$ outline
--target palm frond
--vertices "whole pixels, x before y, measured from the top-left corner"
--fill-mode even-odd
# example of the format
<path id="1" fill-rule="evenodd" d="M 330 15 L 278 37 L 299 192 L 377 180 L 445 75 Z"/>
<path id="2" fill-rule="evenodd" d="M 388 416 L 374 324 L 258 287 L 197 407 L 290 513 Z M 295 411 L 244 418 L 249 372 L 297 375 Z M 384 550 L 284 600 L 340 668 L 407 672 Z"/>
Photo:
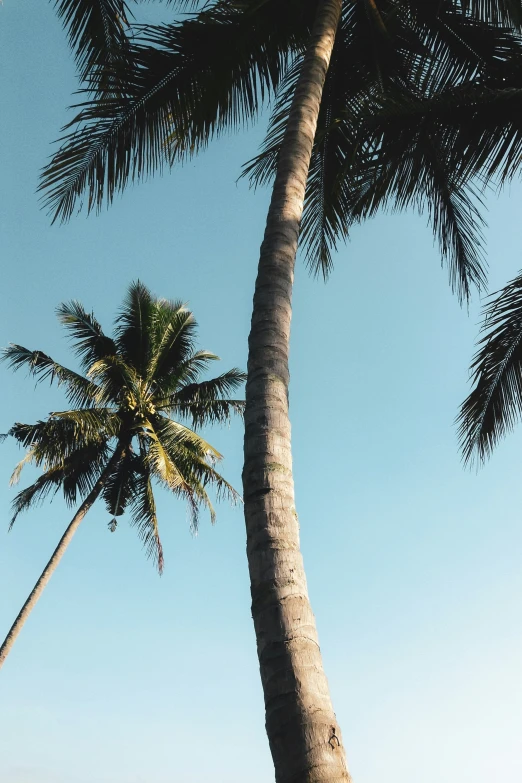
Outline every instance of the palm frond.
<path id="1" fill-rule="evenodd" d="M 42 474 L 33 484 L 17 493 L 12 504 L 12 516 L 9 525 L 9 529 L 12 528 L 19 514 L 27 510 L 40 502 L 43 502 L 51 491 L 55 493 L 58 491 L 63 480 L 64 472 L 63 466 L 55 466 Z"/>
<path id="2" fill-rule="evenodd" d="M 122 425 L 121 416 L 112 408 L 93 408 L 91 409 L 73 409 L 66 411 L 60 411 L 52 412 L 48 421 L 54 424 L 58 420 L 73 426 L 77 438 L 83 438 L 87 441 L 93 441 L 97 439 L 109 439 L 119 436 Z"/>
<path id="3" fill-rule="evenodd" d="M 522 69 L 518 75 L 518 83 L 514 88 L 506 84 L 502 89 L 475 90 L 470 89 L 459 109 L 452 116 L 441 118 L 449 121 L 447 135 L 451 134 L 454 145 L 454 156 L 460 155 L 460 169 L 462 176 L 471 177 L 479 173 L 487 180 L 496 180 L 502 184 L 510 181 L 519 171 L 522 158 Z M 467 113 L 463 111 L 464 105 L 468 109 Z"/>
<path id="4" fill-rule="evenodd" d="M 64 460 L 64 474 L 62 484 L 62 489 L 66 503 L 71 507 L 75 505 L 79 498 L 84 499 L 91 491 L 102 473 L 108 462 L 112 452 L 106 439 L 101 439 L 77 448 L 74 452 Z"/>
<path id="5" fill-rule="evenodd" d="M 307 40 L 314 3 L 307 2 L 305 8 L 294 0 L 283 3 L 269 0 L 262 3 L 221 3 L 180 24 L 142 29 L 140 40 L 132 43 L 130 60 L 116 64 L 110 78 L 115 87 L 113 95 L 100 97 L 89 95 L 61 141 L 61 146 L 43 173 L 42 186 L 46 193 L 45 204 L 57 220 L 68 220 L 84 193 L 87 197 L 86 209 L 100 208 L 105 200 L 109 203 L 131 181 L 142 178 L 174 161 L 186 158 L 204 147 L 214 135 L 253 120 L 277 86 L 291 56 Z M 295 17 L 296 9 L 302 23 L 296 34 Z"/>
<path id="6" fill-rule="evenodd" d="M 97 79 L 105 90 L 110 86 L 103 81 L 104 68 L 123 57 L 129 46 L 125 31 L 129 24 L 130 10 L 125 0 L 55 0 L 54 5 L 68 34 L 69 42 L 74 53 L 81 80 L 88 79 Z"/>
<path id="7" fill-rule="evenodd" d="M 151 474 L 169 490 L 174 491 L 180 488 L 184 489 L 188 489 L 183 476 L 180 472 L 177 465 L 163 444 L 162 440 L 152 428 L 147 433 L 148 439 L 146 463 Z"/>
<path id="8" fill-rule="evenodd" d="M 153 299 L 149 290 L 138 280 L 130 285 L 122 306 L 116 319 L 116 340 L 119 353 L 137 372 L 144 374 L 150 358 L 151 346 L 151 336 L 150 331 L 153 303 Z"/>
<path id="9" fill-rule="evenodd" d="M 168 302 L 159 299 L 154 306 L 152 327 L 153 345 L 149 362 L 146 372 L 147 381 L 161 384 L 162 380 L 169 379 L 179 366 L 190 358 L 194 351 L 197 324 L 193 315 L 181 302 Z"/>
<path id="10" fill-rule="evenodd" d="M 204 487 L 208 484 L 213 485 L 217 492 L 219 498 L 225 497 L 234 502 L 240 499 L 239 495 L 234 489 L 213 467 L 214 463 L 222 459 L 222 455 L 196 433 L 171 420 L 159 416 L 160 420 L 155 422 L 155 432 L 165 451 L 190 486 L 192 479 L 200 483 Z"/>
<path id="11" fill-rule="evenodd" d="M 229 395 L 246 381 L 246 374 L 235 368 L 215 378 L 198 383 L 193 383 L 183 386 L 166 400 L 158 404 L 158 409 L 190 419 L 195 428 L 206 424 L 225 423 L 229 421 L 233 413 L 242 415 L 245 402 L 241 400 L 228 399 Z"/>
<path id="12" fill-rule="evenodd" d="M 220 359 L 217 355 L 205 350 L 198 350 L 187 359 L 179 363 L 172 371 L 169 376 L 160 379 L 156 386 L 156 393 L 159 400 L 164 400 L 174 393 L 181 387 L 185 385 L 198 382 L 201 375 L 204 371 L 208 369 L 210 363 Z"/>
<path id="13" fill-rule="evenodd" d="M 8 432 L 22 447 L 30 449 L 32 454 L 31 460 L 37 467 L 46 464 L 58 464 L 65 458 L 74 453 L 77 448 L 107 440 L 117 435 L 121 424 L 118 418 L 113 411 L 101 409 L 84 409 L 51 414 L 47 420 L 29 424 L 15 423 Z"/>
<path id="14" fill-rule="evenodd" d="M 517 277 L 490 298 L 483 311 L 484 319 L 482 329 L 483 336 L 478 343 L 479 347 L 471 366 L 472 381 L 474 388 L 462 405 L 458 419 L 459 425 L 459 437 L 464 461 L 468 462 L 475 457 L 482 462 L 490 455 L 498 442 L 522 417 L 522 272 Z"/>
<path id="15" fill-rule="evenodd" d="M 102 496 L 105 502 L 109 514 L 113 517 L 121 516 L 133 498 L 135 490 L 134 485 L 137 479 L 137 475 L 141 473 L 143 469 L 141 460 L 133 451 L 129 444 L 109 475 L 105 484 L 102 490 Z"/>
<path id="16" fill-rule="evenodd" d="M 36 378 L 37 382 L 48 380 L 51 384 L 56 381 L 58 386 L 63 386 L 69 404 L 83 407 L 97 404 L 98 387 L 87 379 L 56 362 L 52 358 L 40 351 L 31 351 L 19 345 L 12 344 L 0 352 L 0 361 L 7 361 L 10 367 L 15 371 L 24 367 L 29 370 L 29 374 Z"/>
<path id="17" fill-rule="evenodd" d="M 87 371 L 95 361 L 117 353 L 117 349 L 113 340 L 105 335 L 100 324 L 92 313 L 88 313 L 80 302 L 74 301 L 60 304 L 56 311 L 59 320 L 66 328 L 71 336 L 76 354 L 80 357 L 82 366 Z"/>
<path id="18" fill-rule="evenodd" d="M 190 11 L 202 10 L 206 7 L 211 6 L 216 0 L 158 0 L 166 5 L 173 6 L 175 10 L 183 10 L 187 9 Z"/>
<path id="19" fill-rule="evenodd" d="M 154 497 L 150 476 L 149 472 L 136 473 L 133 484 L 133 496 L 131 502 L 131 512 L 132 524 L 137 527 L 139 535 L 145 548 L 147 556 L 155 559 L 159 573 L 163 573 L 164 563 L 163 547 L 160 540 L 158 522 Z"/>
<path id="20" fill-rule="evenodd" d="M 149 418 L 150 429 L 154 434 L 155 438 L 159 439 L 163 447 L 168 450 L 170 454 L 174 454 L 177 448 L 189 451 L 196 459 L 209 459 L 214 462 L 222 459 L 220 452 L 216 449 L 198 433 L 186 426 L 163 415 L 157 414 Z M 147 436 L 151 433 L 147 430 Z"/>
<path id="21" fill-rule="evenodd" d="M 522 25 L 522 5 L 519 0 L 459 0 L 460 4 L 465 12 L 476 18 L 493 23 L 520 28 Z"/>
<path id="22" fill-rule="evenodd" d="M 28 449 L 24 457 L 19 462 L 15 467 L 10 478 L 9 485 L 14 486 L 19 483 L 23 469 L 26 465 L 31 463 L 34 457 L 32 448 L 28 448 Z"/>
<path id="23" fill-rule="evenodd" d="M 57 461 L 41 474 L 33 484 L 17 493 L 13 501 L 13 513 L 10 523 L 10 529 L 20 513 L 43 501 L 51 491 L 57 492 L 61 488 L 68 506 L 75 505 L 79 494 L 83 499 L 91 491 L 102 471 L 108 455 L 108 448 L 106 442 L 101 441 L 79 447 L 61 461 Z"/>
<path id="24" fill-rule="evenodd" d="M 134 368 L 117 355 L 103 357 L 96 361 L 89 367 L 88 375 L 99 385 L 99 399 L 106 403 L 113 403 L 123 407 L 135 408 L 137 398 L 139 397 L 141 380 Z"/>
<path id="25" fill-rule="evenodd" d="M 456 122 L 444 114 L 445 97 L 458 88 L 460 96 L 478 84 L 503 85 L 508 72 L 520 61 L 520 40 L 511 33 L 452 3 L 429 4 L 421 0 L 408 0 L 400 10 L 397 3 L 346 4 L 326 80 L 310 167 L 301 226 L 300 244 L 311 272 L 327 277 L 332 267 L 332 254 L 354 223 L 372 215 L 379 206 L 403 209 L 413 206 L 428 213 L 444 259 L 448 260 L 451 285 L 465 301 L 473 288 L 484 285 L 484 262 L 481 247 L 481 197 L 473 182 L 481 164 L 464 166 L 477 145 L 466 145 L 464 132 L 458 158 L 454 148 Z M 267 184 L 274 175 L 300 65 L 297 58 L 280 85 L 261 153 L 243 168 L 253 185 Z M 462 110 L 458 119 L 461 128 L 470 125 Z M 436 120 L 428 114 L 439 111 Z"/>

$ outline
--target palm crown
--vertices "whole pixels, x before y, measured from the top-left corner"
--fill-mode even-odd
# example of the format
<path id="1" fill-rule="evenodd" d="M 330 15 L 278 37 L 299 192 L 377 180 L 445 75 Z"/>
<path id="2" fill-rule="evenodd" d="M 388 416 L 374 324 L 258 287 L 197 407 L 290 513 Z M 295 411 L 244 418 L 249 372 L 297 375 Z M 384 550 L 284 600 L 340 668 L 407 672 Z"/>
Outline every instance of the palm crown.
<path id="1" fill-rule="evenodd" d="M 303 215 L 301 237 L 311 269 L 328 274 L 332 264 L 332 251 L 354 221 L 368 216 L 381 206 L 427 208 L 444 256 L 449 260 L 452 286 L 467 299 L 473 286 L 484 284 L 477 199 L 467 176 L 458 176 L 448 160 L 438 133 L 414 134 L 399 167 L 389 164 L 394 138 L 369 120 L 381 111 L 384 96 L 393 96 L 394 101 L 432 99 L 437 92 L 488 79 L 491 86 L 503 84 L 506 64 L 520 57 L 520 39 L 514 31 L 522 24 L 522 11 L 519 0 L 457 2 L 453 0 L 429 3 L 424 0 L 352 0 L 345 3 L 323 92 Z M 89 208 L 99 207 L 132 180 L 197 152 L 215 135 L 254 119 L 268 99 L 274 99 L 268 136 L 260 156 L 246 169 L 256 183 L 273 178 L 294 91 L 304 57 L 317 4 L 316 0 L 264 0 L 218 0 L 208 3 L 177 3 L 200 11 L 184 21 L 138 30 L 138 37 L 126 42 L 125 57 L 103 56 L 102 39 L 92 39 L 92 69 L 83 67 L 82 75 L 87 78 L 86 98 L 62 145 L 43 174 L 47 204 L 60 220 L 70 217 L 80 196 L 87 192 Z M 73 40 L 83 64 L 89 47 L 78 35 Z M 86 17 L 91 0 L 76 3 L 77 20 Z M 99 89 L 101 74 L 112 83 L 111 95 Z M 114 51 L 114 36 L 107 52 Z"/>
<path id="2" fill-rule="evenodd" d="M 4 350 L 3 356 L 14 369 L 25 367 L 40 381 L 47 379 L 62 386 L 72 409 L 49 414 L 46 420 L 31 425 L 16 423 L 8 432 L 28 451 L 12 476 L 17 481 L 24 463 L 32 463 L 44 471 L 33 484 L 19 492 L 14 500 L 12 525 L 19 513 L 52 491 L 62 490 L 69 505 L 86 496 L 103 475 L 102 495 L 113 522 L 128 508 L 149 555 L 153 556 L 160 572 L 164 565 L 153 491 L 153 480 L 188 502 L 193 528 L 197 527 L 199 507 L 208 508 L 213 521 L 215 513 L 206 489 L 211 486 L 234 501 L 239 496 L 214 467 L 222 455 L 194 429 L 207 423 L 228 421 L 232 413 L 242 413 L 243 401 L 229 398 L 230 393 L 244 382 L 244 374 L 235 368 L 211 380 L 199 381 L 202 371 L 219 357 L 206 351 L 195 351 L 196 322 L 192 313 L 180 303 L 154 298 L 140 282 L 132 284 L 117 318 L 114 339 L 106 336 L 97 320 L 77 302 L 60 305 L 57 316 L 71 335 L 85 375 L 81 375 L 59 364 L 44 353 L 13 345 Z"/>

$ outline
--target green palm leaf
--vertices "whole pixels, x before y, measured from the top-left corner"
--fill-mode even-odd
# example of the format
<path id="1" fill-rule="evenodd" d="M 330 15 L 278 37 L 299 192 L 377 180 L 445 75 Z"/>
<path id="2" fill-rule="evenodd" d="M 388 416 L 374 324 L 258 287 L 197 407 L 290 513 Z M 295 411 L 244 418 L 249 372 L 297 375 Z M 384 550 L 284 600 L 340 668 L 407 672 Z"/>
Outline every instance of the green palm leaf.
<path id="1" fill-rule="evenodd" d="M 50 492 L 56 492 L 62 489 L 65 500 L 70 507 L 77 502 L 79 496 L 83 498 L 89 493 L 100 475 L 108 459 L 108 450 L 106 442 L 100 441 L 86 445 L 81 445 L 61 460 L 54 460 L 50 467 L 30 486 L 20 491 L 13 500 L 13 513 L 10 524 L 11 529 L 20 513 L 27 510 L 37 504 L 43 502 Z M 15 469 L 12 479 L 17 480 L 19 472 Z"/>
<path id="2" fill-rule="evenodd" d="M 177 391 L 164 401 L 160 402 L 158 409 L 183 417 L 189 417 L 194 427 L 217 423 L 224 423 L 229 421 L 232 413 L 242 414 L 244 407 L 244 401 L 240 400 L 229 399 L 229 395 L 243 384 L 246 380 L 246 374 L 235 368 L 215 378 L 198 383 L 191 383 L 181 386 Z"/>
<path id="3" fill-rule="evenodd" d="M 143 471 L 143 467 L 142 462 L 130 446 L 126 448 L 122 457 L 109 475 L 106 483 L 102 491 L 102 496 L 105 502 L 109 514 L 113 517 L 117 517 L 122 515 L 133 498 L 135 490 L 134 485 L 138 474 Z"/>
<path id="4" fill-rule="evenodd" d="M 17 423 L 10 429 L 8 434 L 14 437 L 21 446 L 30 450 L 32 455 L 31 460 L 37 467 L 47 464 L 60 464 L 62 460 L 75 452 L 77 448 L 106 441 L 118 433 L 121 424 L 113 411 L 88 409 L 51 414 L 47 420 L 38 422 L 32 425 Z"/>
<path id="5" fill-rule="evenodd" d="M 195 333 L 197 326 L 193 314 L 185 308 L 181 302 L 160 302 L 155 309 L 153 316 L 153 331 L 154 341 L 150 359 L 146 373 L 147 379 L 158 383 L 171 377 L 173 371 L 194 355 L 194 347 Z"/>
<path id="6" fill-rule="evenodd" d="M 118 351 L 128 364 L 136 368 L 140 373 L 144 374 L 150 358 L 151 348 L 151 310 L 154 303 L 150 291 L 138 280 L 130 286 L 116 321 L 116 339 Z"/>
<path id="7" fill-rule="evenodd" d="M 19 345 L 12 344 L 0 352 L 0 360 L 8 362 L 9 366 L 15 371 L 22 368 L 27 368 L 30 375 L 36 378 L 38 383 L 47 380 L 52 384 L 55 380 L 59 386 L 63 386 L 67 399 L 72 405 L 82 406 L 97 405 L 99 390 L 97 386 L 82 376 L 68 369 L 40 351 L 31 351 Z"/>
<path id="8" fill-rule="evenodd" d="M 156 508 L 150 475 L 145 468 L 142 472 L 137 474 L 133 482 L 133 496 L 131 502 L 131 515 L 132 523 L 137 529 L 144 546 L 147 556 L 154 559 L 159 573 L 163 573 L 164 563 L 164 555 L 159 533 L 159 529 Z"/>
<path id="9" fill-rule="evenodd" d="M 105 335 L 99 323 L 93 313 L 89 314 L 78 301 L 61 304 L 57 309 L 57 314 L 60 321 L 66 328 L 71 336 L 76 354 L 81 358 L 82 366 L 85 370 L 90 367 L 94 361 L 116 354 L 116 346 L 113 340 Z"/>

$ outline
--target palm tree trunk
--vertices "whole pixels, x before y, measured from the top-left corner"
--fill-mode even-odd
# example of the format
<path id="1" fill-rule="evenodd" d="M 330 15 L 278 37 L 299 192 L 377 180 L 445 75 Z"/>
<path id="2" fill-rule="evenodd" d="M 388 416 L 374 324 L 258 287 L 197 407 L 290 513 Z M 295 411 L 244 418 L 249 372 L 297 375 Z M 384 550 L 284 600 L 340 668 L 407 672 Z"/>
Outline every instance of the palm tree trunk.
<path id="1" fill-rule="evenodd" d="M 109 462 L 91 491 L 77 511 L 62 537 L 29 596 L 18 615 L 0 648 L 0 668 L 1 668 L 12 648 L 30 613 L 36 604 L 60 561 L 80 524 L 85 516 L 100 494 L 114 465 L 121 457 L 124 448 L 120 444 L 115 450 Z"/>
<path id="2" fill-rule="evenodd" d="M 341 14 L 342 0 L 320 0 L 310 44 L 296 88 L 285 137 L 279 156 L 278 168 L 261 251 L 255 291 L 250 337 L 246 397 L 243 483 L 247 534 L 247 551 L 251 583 L 252 609 L 266 710 L 266 727 L 274 763 L 277 783 L 338 783 L 350 781 L 341 734 L 333 709 L 323 668 L 315 622 L 308 596 L 305 573 L 299 546 L 299 527 L 294 501 L 288 396 L 289 374 L 288 364 L 293 276 L 307 178 L 323 87 Z"/>

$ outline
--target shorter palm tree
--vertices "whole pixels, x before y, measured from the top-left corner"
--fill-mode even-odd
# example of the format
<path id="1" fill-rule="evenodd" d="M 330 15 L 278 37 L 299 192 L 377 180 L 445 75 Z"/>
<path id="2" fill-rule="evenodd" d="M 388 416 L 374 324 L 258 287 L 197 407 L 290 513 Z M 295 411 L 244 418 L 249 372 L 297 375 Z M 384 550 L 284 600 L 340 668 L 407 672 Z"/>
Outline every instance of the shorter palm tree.
<path id="1" fill-rule="evenodd" d="M 460 425 L 459 433 L 464 460 L 468 462 L 475 457 L 482 462 L 490 455 L 500 439 L 522 419 L 522 272 L 502 289 L 491 296 L 484 309 L 483 335 L 478 344 L 479 348 L 473 360 L 471 371 L 474 388 L 462 405 L 458 420 Z"/>
<path id="2" fill-rule="evenodd" d="M 148 555 L 153 557 L 161 574 L 164 562 L 153 491 L 153 480 L 188 502 L 193 529 L 197 529 L 199 508 L 207 507 L 213 522 L 216 515 L 206 489 L 212 484 L 219 495 L 238 500 L 237 493 L 214 468 L 222 455 L 195 431 L 200 425 L 229 421 L 231 414 L 243 412 L 243 401 L 228 398 L 230 393 L 244 382 L 245 375 L 236 368 L 208 381 L 199 381 L 202 371 L 218 357 L 206 351 L 195 351 L 196 320 L 182 304 L 153 297 L 144 285 L 133 282 L 115 322 L 114 340 L 106 336 L 97 320 L 76 301 L 58 306 L 58 318 L 71 334 L 85 375 L 71 371 L 43 353 L 11 344 L 2 354 L 14 370 L 25 367 L 37 381 L 48 380 L 62 386 L 72 409 L 50 414 L 47 419 L 32 425 L 16 423 L 8 432 L 27 452 L 13 473 L 12 484 L 17 482 L 24 465 L 30 463 L 43 470 L 37 481 L 15 495 L 11 527 L 19 514 L 61 487 L 67 504 L 74 505 L 79 497 L 82 502 L 0 648 L 0 667 L 4 662 L 28 616 L 35 605 L 87 511 L 101 494 L 112 519 L 108 526 L 114 531 L 117 518 L 128 508 Z"/>

